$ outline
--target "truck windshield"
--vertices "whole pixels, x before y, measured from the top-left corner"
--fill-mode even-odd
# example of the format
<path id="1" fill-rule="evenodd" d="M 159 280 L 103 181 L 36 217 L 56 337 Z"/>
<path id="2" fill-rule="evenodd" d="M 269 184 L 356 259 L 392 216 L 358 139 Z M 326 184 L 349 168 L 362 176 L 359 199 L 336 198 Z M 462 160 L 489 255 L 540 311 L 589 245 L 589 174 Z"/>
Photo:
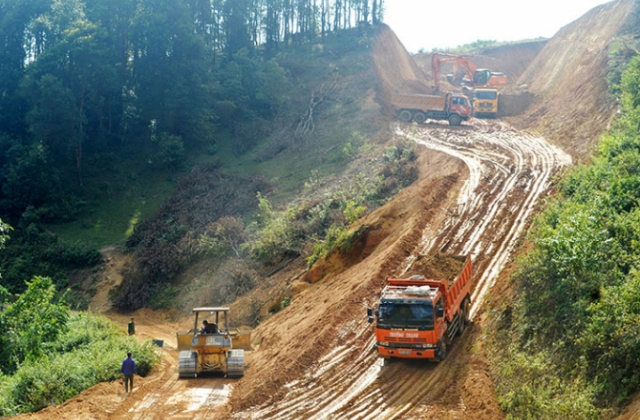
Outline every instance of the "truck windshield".
<path id="1" fill-rule="evenodd" d="M 474 96 L 478 99 L 493 100 L 497 98 L 497 92 L 495 91 L 476 91 Z"/>
<path id="2" fill-rule="evenodd" d="M 430 330 L 434 329 L 434 314 L 432 305 L 409 304 L 397 303 L 382 303 L 379 308 L 378 326 L 382 327 L 393 328 L 409 327 Z"/>
<path id="3" fill-rule="evenodd" d="M 468 105 L 467 98 L 461 97 L 453 97 L 452 99 L 452 103 L 455 105 Z"/>

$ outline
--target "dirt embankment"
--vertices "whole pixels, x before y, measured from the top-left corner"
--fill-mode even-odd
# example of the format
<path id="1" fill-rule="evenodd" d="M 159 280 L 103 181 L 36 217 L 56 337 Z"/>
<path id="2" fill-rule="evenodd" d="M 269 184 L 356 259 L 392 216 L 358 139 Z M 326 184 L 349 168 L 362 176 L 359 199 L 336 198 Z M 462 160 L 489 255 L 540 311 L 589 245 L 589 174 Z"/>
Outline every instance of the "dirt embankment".
<path id="1" fill-rule="evenodd" d="M 394 111 L 391 105 L 391 98 L 394 93 L 405 93 L 430 94 L 432 90 L 427 75 L 416 63 L 392 30 L 387 26 L 383 24 L 373 43 L 372 57 L 378 80 L 377 99 L 387 113 Z"/>
<path id="2" fill-rule="evenodd" d="M 606 82 L 610 44 L 637 6 L 635 0 L 619 0 L 595 8 L 577 20 L 562 28 L 547 44 L 518 81 L 519 85 L 527 85 L 529 90 L 536 96 L 536 100 L 523 117 L 515 121 L 516 126 L 525 129 L 536 129 L 547 138 L 560 146 L 575 158 L 584 158 L 590 155 L 600 133 L 606 128 L 615 110 L 615 99 L 609 95 Z"/>

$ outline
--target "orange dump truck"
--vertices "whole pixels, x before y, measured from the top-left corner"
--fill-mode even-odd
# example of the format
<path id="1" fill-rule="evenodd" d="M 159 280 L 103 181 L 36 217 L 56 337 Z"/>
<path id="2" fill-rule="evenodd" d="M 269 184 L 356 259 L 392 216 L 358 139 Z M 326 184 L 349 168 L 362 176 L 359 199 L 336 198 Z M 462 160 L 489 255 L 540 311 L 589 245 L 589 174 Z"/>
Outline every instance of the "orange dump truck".
<path id="1" fill-rule="evenodd" d="M 462 333 L 469 321 L 470 295 L 470 288 L 472 276 L 472 262 L 470 256 L 441 254 L 419 256 L 410 273 L 415 273 L 408 278 L 388 278 L 376 308 L 368 308 L 369 322 L 375 322 L 375 330 L 378 352 L 382 357 L 413 358 L 445 360 L 447 352 L 447 345 L 454 335 Z"/>
<path id="2" fill-rule="evenodd" d="M 444 120 L 448 120 L 449 124 L 453 126 L 458 126 L 463 121 L 468 120 L 472 112 L 471 106 L 467 97 L 461 94 L 451 92 L 444 95 L 400 94 L 394 94 L 392 97 L 392 105 L 394 106 L 397 117 L 404 122 L 409 122 L 414 121 L 420 124 L 425 122 L 427 119 Z"/>

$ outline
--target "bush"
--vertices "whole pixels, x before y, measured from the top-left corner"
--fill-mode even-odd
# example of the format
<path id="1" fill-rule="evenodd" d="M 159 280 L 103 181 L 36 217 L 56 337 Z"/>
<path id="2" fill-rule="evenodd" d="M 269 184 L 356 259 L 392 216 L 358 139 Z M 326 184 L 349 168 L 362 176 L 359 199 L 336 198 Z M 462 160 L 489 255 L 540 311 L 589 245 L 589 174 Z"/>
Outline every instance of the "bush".
<path id="1" fill-rule="evenodd" d="M 135 338 L 128 337 L 120 327 L 103 317 L 86 314 L 80 314 L 70 318 L 68 331 L 57 340 L 48 346 L 48 350 L 44 356 L 24 363 L 13 376 L 5 376 L 0 387 L 0 416 L 7 416 L 36 411 L 51 405 L 57 405 L 78 394 L 83 390 L 100 382 L 117 380 L 121 377 L 120 368 L 127 351 L 131 351 L 136 362 L 139 376 L 147 376 L 160 358 L 150 341 L 140 345 Z"/>
<path id="2" fill-rule="evenodd" d="M 592 164 L 575 168 L 559 184 L 559 195 L 535 221 L 530 237 L 534 247 L 523 260 L 514 278 L 518 293 L 513 320 L 513 340 L 511 349 L 500 360 L 499 396 L 508 415 L 519 418 L 595 418 L 612 415 L 602 407 L 609 407 L 612 412 L 620 409 L 640 388 L 640 249 L 640 136 L 640 58 L 636 57 L 622 77 L 622 116 L 616 121 L 610 134 L 603 139 Z"/>
<path id="3" fill-rule="evenodd" d="M 600 419 L 600 412 L 593 404 L 594 389 L 589 385 L 579 380 L 573 382 L 563 382 L 556 374 L 557 367 L 552 363 L 550 355 L 544 352 L 530 354 L 510 348 L 508 357 L 500 364 L 500 375 L 502 379 L 497 385 L 498 401 L 510 419 L 594 419 Z"/>
<path id="4" fill-rule="evenodd" d="M 24 279 L 45 274 L 52 279 L 59 289 L 65 287 L 68 281 L 68 271 L 95 266 L 101 261 L 101 255 L 97 249 L 85 245 L 81 246 L 67 243 L 45 229 L 39 222 L 39 218 L 34 211 L 27 211 L 7 242 L 5 250 L 0 255 L 0 271 L 2 275 L 3 285 L 13 293 L 22 293 L 25 289 Z"/>

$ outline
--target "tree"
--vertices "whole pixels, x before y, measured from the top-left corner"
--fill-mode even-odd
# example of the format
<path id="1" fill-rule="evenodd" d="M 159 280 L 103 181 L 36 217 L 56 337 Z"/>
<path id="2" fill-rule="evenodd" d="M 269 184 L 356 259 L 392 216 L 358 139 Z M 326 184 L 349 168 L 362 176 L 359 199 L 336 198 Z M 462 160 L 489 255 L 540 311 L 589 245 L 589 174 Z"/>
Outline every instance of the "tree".
<path id="1" fill-rule="evenodd" d="M 0 220 L 0 251 L 4 248 L 6 240 L 8 239 L 8 232 L 10 231 L 11 227 L 3 222 L 1 218 Z M 1 278 L 1 274 L 0 272 L 0 276 Z"/>
<path id="2" fill-rule="evenodd" d="M 235 0 L 233 1 L 226 1 L 223 8 L 223 20 L 226 44 L 226 54 L 227 58 L 231 58 L 234 54 L 243 49 L 254 50 L 250 35 L 249 26 L 251 7 L 251 0 Z"/>
<path id="3" fill-rule="evenodd" d="M 42 277 L 35 277 L 27 283 L 27 289 L 13 304 L 3 300 L 5 309 L 0 312 L 1 317 L 0 328 L 5 328 L 0 335 L 2 341 L 2 352 L 0 356 L 0 368 L 4 373 L 9 373 L 16 369 L 22 361 L 28 358 L 36 358 L 42 354 L 46 345 L 55 341 L 66 329 L 69 316 L 69 311 L 64 302 L 56 299 L 56 290 L 50 278 Z"/>
<path id="4" fill-rule="evenodd" d="M 76 105 L 73 93 L 69 88 L 65 87 L 60 79 L 50 74 L 46 74 L 37 80 L 26 79 L 25 90 L 30 97 L 31 108 L 27 114 L 26 119 L 30 132 L 36 143 L 43 145 L 46 150 L 50 152 L 53 159 L 57 162 L 68 163 L 75 155 L 74 150 L 80 141 L 82 118 L 79 110 Z"/>

